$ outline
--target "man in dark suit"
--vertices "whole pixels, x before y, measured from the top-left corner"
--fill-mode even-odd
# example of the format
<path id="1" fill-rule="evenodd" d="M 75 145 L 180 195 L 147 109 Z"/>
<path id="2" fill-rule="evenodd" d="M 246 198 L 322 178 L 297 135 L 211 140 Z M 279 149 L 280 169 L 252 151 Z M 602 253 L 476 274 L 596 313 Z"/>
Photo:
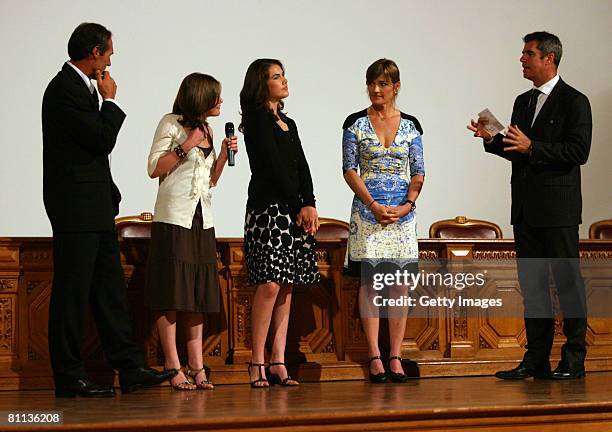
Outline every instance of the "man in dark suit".
<path id="1" fill-rule="evenodd" d="M 104 69 L 111 64 L 110 57 L 113 53 L 112 34 L 100 24 L 85 23 L 78 26 L 70 37 L 68 48 L 70 59 L 50 82 L 44 94 L 42 108 L 43 150 L 43 192 L 45 208 L 53 229 L 54 257 L 54 272 L 49 314 L 48 340 L 57 396 L 64 397 L 80 396 L 101 397 L 114 395 L 114 388 L 97 385 L 88 378 L 81 359 L 81 346 L 88 308 L 91 307 L 103 348 L 112 366 L 119 371 L 120 382 L 123 393 L 157 384 L 171 377 L 173 372 L 159 373 L 147 367 L 140 349 L 134 341 L 130 322 L 114 218 L 118 212 L 120 193 L 112 179 L 108 159 L 126 115 L 114 100 L 117 87 L 112 77 Z M 90 79 L 95 78 L 103 102 L 99 108 L 98 94 Z"/>
<path id="2" fill-rule="evenodd" d="M 586 163 L 590 151 L 592 124 L 590 104 L 586 96 L 564 82 L 556 73 L 562 54 L 562 46 L 558 37 L 546 32 L 535 32 L 525 36 L 521 60 L 524 77 L 533 82 L 534 88 L 516 98 L 507 134 L 493 136 L 485 129 L 486 119 L 472 120 L 468 128 L 474 132 L 474 136 L 483 138 L 485 151 L 503 157 L 512 163 L 511 189 L 512 193 L 511 222 L 513 226 L 518 262 L 519 279 L 524 300 L 527 350 L 519 366 L 511 370 L 497 372 L 496 377 L 503 379 L 547 378 L 560 379 L 574 379 L 584 376 L 584 361 L 586 354 L 585 338 L 587 329 L 585 289 L 578 262 L 579 253 L 578 226 L 581 222 L 582 199 L 580 166 Z M 549 289 L 549 269 L 552 271 L 563 317 L 563 332 L 567 339 L 563 347 L 561 360 L 557 368 L 551 373 L 549 358 L 554 336 L 554 312 Z"/>

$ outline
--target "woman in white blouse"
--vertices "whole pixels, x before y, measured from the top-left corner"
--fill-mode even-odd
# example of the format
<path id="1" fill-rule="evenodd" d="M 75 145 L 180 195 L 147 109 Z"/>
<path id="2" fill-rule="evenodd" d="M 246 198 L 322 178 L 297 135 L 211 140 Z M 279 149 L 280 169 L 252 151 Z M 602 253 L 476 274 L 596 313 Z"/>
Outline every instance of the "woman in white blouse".
<path id="1" fill-rule="evenodd" d="M 208 378 L 202 355 L 203 312 L 220 312 L 220 294 L 216 261 L 216 245 L 211 206 L 211 188 L 215 186 L 222 173 L 227 160 L 227 147 L 237 152 L 237 137 L 222 140 L 222 151 L 217 155 L 213 146 L 212 133 L 206 118 L 219 116 L 222 102 L 220 82 L 207 74 L 192 73 L 182 80 L 171 114 L 163 115 L 156 130 L 148 160 L 148 173 L 151 178 L 159 178 L 159 188 L 155 206 L 145 288 L 145 304 L 158 315 L 156 321 L 165 358 L 165 369 L 175 369 L 179 372 L 171 381 L 172 388 L 179 390 L 212 389 L 213 385 Z M 184 320 L 188 362 L 181 368 L 176 345 L 176 319 L 179 310 Z"/>

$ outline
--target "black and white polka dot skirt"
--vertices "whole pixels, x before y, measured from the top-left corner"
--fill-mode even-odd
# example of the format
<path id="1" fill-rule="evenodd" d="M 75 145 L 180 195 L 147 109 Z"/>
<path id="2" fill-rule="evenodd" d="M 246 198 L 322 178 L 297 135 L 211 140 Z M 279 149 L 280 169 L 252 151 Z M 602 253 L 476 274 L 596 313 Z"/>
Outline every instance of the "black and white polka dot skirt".
<path id="1" fill-rule="evenodd" d="M 300 284 L 311 284 L 320 281 L 315 252 L 315 241 L 313 236 L 305 233 L 291 218 L 288 206 L 281 204 L 273 204 L 262 210 L 247 209 L 245 217 L 244 239 L 246 264 L 249 282 L 253 284 L 261 284 L 269 282 Z"/>

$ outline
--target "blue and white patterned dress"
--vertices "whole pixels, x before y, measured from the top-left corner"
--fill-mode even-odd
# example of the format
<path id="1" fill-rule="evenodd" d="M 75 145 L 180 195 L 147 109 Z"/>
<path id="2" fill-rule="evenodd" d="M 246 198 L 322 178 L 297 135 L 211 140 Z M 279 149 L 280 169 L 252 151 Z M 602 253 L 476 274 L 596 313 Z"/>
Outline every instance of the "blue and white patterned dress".
<path id="1" fill-rule="evenodd" d="M 411 176 L 425 174 L 424 167 L 422 137 L 422 129 L 417 119 L 401 112 L 400 125 L 394 140 L 387 149 L 380 143 L 367 114 L 367 109 L 346 117 L 343 127 L 343 172 L 349 169 L 359 170 L 360 175 L 373 199 L 384 205 L 397 206 L 406 203 Z M 366 260 L 387 260 L 416 261 L 418 257 L 418 248 L 415 210 L 411 212 L 394 223 L 385 227 L 380 224 L 365 203 L 355 196 L 352 203 L 350 222 L 350 230 L 345 261 L 345 269 L 354 276 L 359 276 L 359 262 Z"/>

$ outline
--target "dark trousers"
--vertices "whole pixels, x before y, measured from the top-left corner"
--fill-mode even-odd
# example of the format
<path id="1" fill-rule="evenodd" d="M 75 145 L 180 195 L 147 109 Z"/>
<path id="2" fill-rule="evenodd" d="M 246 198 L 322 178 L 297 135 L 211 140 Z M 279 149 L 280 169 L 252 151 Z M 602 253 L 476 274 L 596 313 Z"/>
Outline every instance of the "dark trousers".
<path id="1" fill-rule="evenodd" d="M 553 276 L 563 320 L 563 332 L 567 339 L 562 348 L 562 359 L 570 368 L 583 369 L 586 355 L 586 346 L 587 314 L 585 289 L 579 266 L 579 251 L 578 226 L 536 228 L 520 223 L 514 225 L 514 233 L 518 263 L 519 278 L 525 309 L 525 324 L 527 340 L 527 351 L 523 360 L 533 367 L 548 367 L 550 353 L 555 332 L 555 313 L 551 299 L 549 277 L 551 270 Z"/>
<path id="2" fill-rule="evenodd" d="M 91 308 L 103 349 L 112 367 L 119 370 L 131 369 L 143 366 L 144 360 L 141 350 L 134 341 L 128 308 L 123 271 L 120 262 L 119 246 L 116 231 L 94 232 L 54 233 L 53 239 L 54 255 L 54 272 L 49 314 L 48 336 L 50 357 L 56 385 L 87 377 L 81 357 L 81 347 L 87 322 L 87 311 Z"/>

